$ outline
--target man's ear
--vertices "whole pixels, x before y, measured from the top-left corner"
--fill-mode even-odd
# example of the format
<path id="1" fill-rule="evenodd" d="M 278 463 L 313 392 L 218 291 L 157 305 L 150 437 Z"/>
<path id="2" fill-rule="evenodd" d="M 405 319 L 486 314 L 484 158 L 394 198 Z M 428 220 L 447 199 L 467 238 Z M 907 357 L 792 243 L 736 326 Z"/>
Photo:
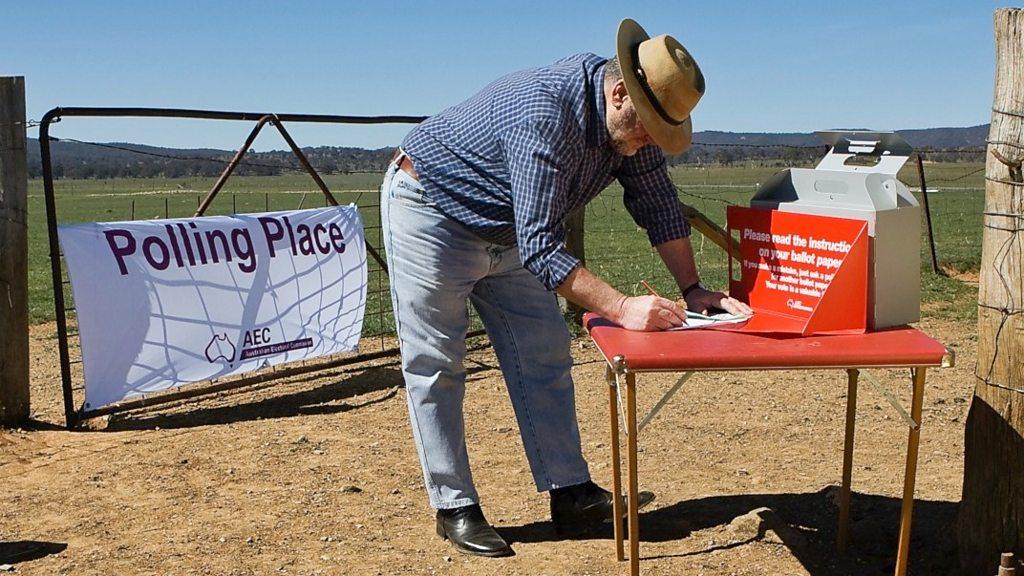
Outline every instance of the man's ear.
<path id="1" fill-rule="evenodd" d="M 616 81 L 611 90 L 611 103 L 616 109 L 620 109 L 625 101 L 625 100 L 629 98 L 624 81 L 620 79 Z"/>

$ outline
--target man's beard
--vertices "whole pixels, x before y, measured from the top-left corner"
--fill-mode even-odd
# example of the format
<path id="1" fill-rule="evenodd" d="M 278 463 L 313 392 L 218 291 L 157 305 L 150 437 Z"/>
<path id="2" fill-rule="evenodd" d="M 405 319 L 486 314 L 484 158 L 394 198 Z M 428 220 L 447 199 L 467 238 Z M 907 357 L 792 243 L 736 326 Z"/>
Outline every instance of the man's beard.
<path id="1" fill-rule="evenodd" d="M 634 110 L 615 119 L 609 129 L 612 147 L 619 155 L 630 156 L 636 153 L 637 149 L 633 147 L 629 141 L 626 140 L 621 136 L 635 133 L 639 120 L 638 116 Z"/>
<path id="2" fill-rule="evenodd" d="M 629 156 L 635 153 L 635 150 L 632 149 L 627 142 L 612 138 L 612 146 L 616 153 L 625 156 Z"/>

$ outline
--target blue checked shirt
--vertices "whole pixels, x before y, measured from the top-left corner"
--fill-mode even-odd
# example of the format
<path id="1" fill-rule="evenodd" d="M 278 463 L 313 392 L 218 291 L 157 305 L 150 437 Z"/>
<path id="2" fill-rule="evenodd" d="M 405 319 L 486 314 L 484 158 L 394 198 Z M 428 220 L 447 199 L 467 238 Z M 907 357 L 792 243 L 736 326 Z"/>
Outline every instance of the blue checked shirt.
<path id="1" fill-rule="evenodd" d="M 517 245 L 522 264 L 550 290 L 556 289 L 581 262 L 565 249 L 565 220 L 572 210 L 585 205 L 617 178 L 624 188 L 624 204 L 636 223 L 647 231 L 652 246 L 690 235 L 690 226 L 683 215 L 660 148 L 648 145 L 629 158 L 612 149 L 605 121 L 605 101 L 603 85 L 605 59 L 592 54 L 578 54 L 543 67 L 513 73 L 495 81 L 473 97 L 424 121 L 408 134 L 401 147 L 409 155 L 427 195 L 445 215 L 462 224 L 488 242 L 506 246 Z"/>

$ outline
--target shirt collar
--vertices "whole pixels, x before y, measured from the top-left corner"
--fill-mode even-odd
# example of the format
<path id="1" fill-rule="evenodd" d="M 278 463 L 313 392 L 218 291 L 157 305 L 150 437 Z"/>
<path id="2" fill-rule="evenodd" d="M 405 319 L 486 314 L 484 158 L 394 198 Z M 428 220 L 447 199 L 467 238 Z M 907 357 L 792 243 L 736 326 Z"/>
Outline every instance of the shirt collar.
<path id="1" fill-rule="evenodd" d="M 604 90 L 605 66 L 607 60 L 597 66 L 591 74 L 591 93 L 587 103 L 593 107 L 593 113 L 589 116 L 592 120 L 588 127 L 588 142 L 595 147 L 603 147 L 609 142 L 610 138 L 607 128 L 606 117 L 606 102 Z"/>

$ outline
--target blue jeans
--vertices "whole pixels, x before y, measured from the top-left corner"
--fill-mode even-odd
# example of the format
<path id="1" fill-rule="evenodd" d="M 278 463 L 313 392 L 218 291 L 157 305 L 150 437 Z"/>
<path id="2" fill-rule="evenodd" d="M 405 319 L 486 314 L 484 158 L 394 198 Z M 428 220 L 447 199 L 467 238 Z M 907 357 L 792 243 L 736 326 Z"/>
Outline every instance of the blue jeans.
<path id="1" fill-rule="evenodd" d="M 571 374 L 570 336 L 555 297 L 521 264 L 516 248 L 491 244 L 438 211 L 418 182 L 391 163 L 381 188 L 381 217 L 410 418 L 431 506 L 442 510 L 480 502 L 472 478 L 466 445 L 463 409 L 466 373 L 463 362 L 466 351 L 465 337 L 469 326 L 468 301 L 473 303 L 486 328 L 504 376 L 535 483 L 539 491 L 581 483 L 591 479 L 582 454 Z"/>

